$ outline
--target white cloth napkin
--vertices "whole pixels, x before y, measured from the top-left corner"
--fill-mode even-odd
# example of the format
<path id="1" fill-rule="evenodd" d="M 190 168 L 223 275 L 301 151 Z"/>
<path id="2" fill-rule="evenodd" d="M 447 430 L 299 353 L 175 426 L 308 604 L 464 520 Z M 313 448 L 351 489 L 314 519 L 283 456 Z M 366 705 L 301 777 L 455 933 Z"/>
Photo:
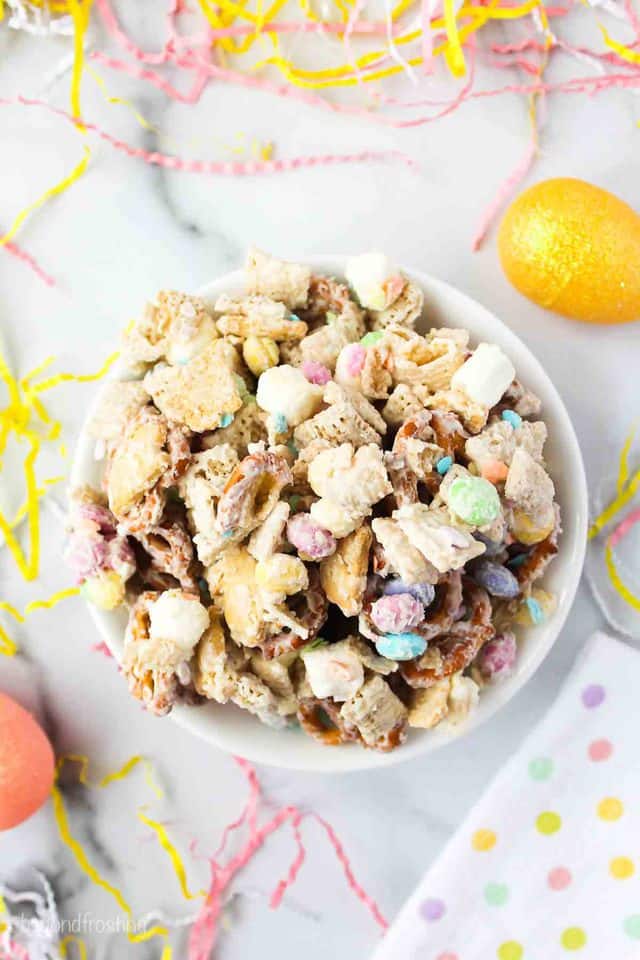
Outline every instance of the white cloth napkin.
<path id="1" fill-rule="evenodd" d="M 372 960 L 572 960 L 640 960 L 640 653 L 601 632 L 588 641 L 553 707 L 491 784 L 399 914 Z"/>

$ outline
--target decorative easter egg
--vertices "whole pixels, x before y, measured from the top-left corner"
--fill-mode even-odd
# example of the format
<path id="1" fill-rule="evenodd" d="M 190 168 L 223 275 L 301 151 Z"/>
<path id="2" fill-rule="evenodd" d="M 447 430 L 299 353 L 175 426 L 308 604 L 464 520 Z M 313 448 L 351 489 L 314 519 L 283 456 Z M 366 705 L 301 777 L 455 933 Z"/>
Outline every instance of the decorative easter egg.
<path id="1" fill-rule="evenodd" d="M 578 179 L 561 178 L 544 181 L 525 191 L 510 205 L 500 226 L 498 243 L 502 266 L 509 280 L 522 294 L 543 307 L 584 322 L 616 324 L 640 318 L 640 216 L 630 207 L 611 193 Z"/>
<path id="2" fill-rule="evenodd" d="M 30 713 L 9 697 L 0 692 L 0 831 L 15 827 L 31 816 L 44 804 L 52 789 L 55 764 L 53 749 L 44 732 Z"/>

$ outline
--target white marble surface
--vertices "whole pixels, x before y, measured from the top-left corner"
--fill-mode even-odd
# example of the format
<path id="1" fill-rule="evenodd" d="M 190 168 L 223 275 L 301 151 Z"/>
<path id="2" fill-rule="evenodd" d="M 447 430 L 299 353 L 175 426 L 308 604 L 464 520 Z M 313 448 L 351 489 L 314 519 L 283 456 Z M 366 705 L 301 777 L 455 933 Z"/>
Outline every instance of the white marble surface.
<path id="1" fill-rule="evenodd" d="M 160 93 L 108 74 L 110 94 L 128 97 L 166 133 L 166 143 L 198 141 L 202 156 L 219 156 L 238 133 L 276 141 L 278 155 L 369 147 L 400 149 L 421 161 L 419 173 L 388 165 L 347 166 L 278 176 L 232 180 L 161 171 L 125 157 L 93 138 L 91 170 L 75 188 L 32 219 L 18 239 L 59 282 L 50 290 L 0 250 L 0 324 L 11 362 L 22 372 L 54 352 L 62 369 L 93 370 L 112 347 L 117 330 L 160 285 L 192 289 L 237 263 L 251 240 L 281 254 L 358 251 L 376 244 L 398 259 L 451 281 L 495 311 L 526 341 L 546 365 L 573 417 L 593 484 L 606 468 L 609 446 L 620 442 L 637 409 L 638 325 L 610 329 L 581 326 L 540 311 L 517 295 L 500 272 L 493 235 L 479 254 L 472 254 L 469 242 L 480 211 L 525 148 L 526 112 L 520 99 L 474 103 L 442 123 L 400 133 L 223 87 L 211 87 L 196 106 L 169 104 Z M 344 840 L 358 875 L 390 918 L 494 773 L 535 721 L 543 715 L 587 634 L 603 622 L 583 585 L 564 631 L 543 667 L 513 703 L 478 732 L 433 757 L 386 771 L 332 778 L 259 770 L 269 804 L 293 802 L 327 816 Z M 167 820 L 183 849 L 193 837 L 209 852 L 245 797 L 245 784 L 232 759 L 194 740 L 170 722 L 150 718 L 129 698 L 112 662 L 90 648 L 97 639 L 81 602 L 74 600 L 30 618 L 25 627 L 11 628 L 22 649 L 19 657 L 0 660 L 0 687 L 39 712 L 58 752 L 87 753 L 103 773 L 136 752 L 153 757 L 169 796 L 166 806 L 152 812 Z M 290 832 L 283 831 L 236 881 L 216 955 L 222 959 L 276 958 L 366 957 L 379 935 L 368 913 L 347 892 L 340 869 L 316 826 L 303 827 L 310 851 L 298 882 L 277 913 L 268 910 L 268 893 L 287 868 L 295 850 Z M 637 158 L 639 100 L 631 94 L 615 93 L 598 98 L 552 101 L 534 177 L 578 175 L 610 188 L 639 208 Z M 136 804 L 148 800 L 141 779 L 98 793 L 68 792 L 72 823 L 100 869 L 126 892 L 138 915 L 156 907 L 183 916 L 189 912 L 164 857 L 135 816 Z M 66 123 L 39 111 L 3 106 L 0 195 L 2 224 L 79 159 L 81 139 Z M 113 920 L 117 914 L 107 895 L 90 887 L 58 840 L 50 804 L 27 823 L 0 837 L 0 879 L 29 886 L 34 865 L 51 877 L 64 917 L 89 913 L 93 922 Z M 0 29 L 0 83 L 3 95 L 34 94 L 66 106 L 68 73 L 52 81 L 50 76 L 69 52 L 68 40 L 38 41 Z M 61 564 L 61 494 L 55 493 L 44 508 L 42 576 L 37 584 L 23 584 L 4 550 L 0 551 L 1 594 L 19 606 L 67 584 Z M 106 104 L 97 85 L 85 79 L 85 115 L 134 145 L 153 146 L 155 135 L 142 131 L 125 107 Z M 50 398 L 70 446 L 93 388 L 69 385 Z M 157 944 L 128 947 L 122 938 L 94 932 L 88 936 L 92 958 L 159 957 Z M 133 25 L 149 47 L 159 40 L 140 12 Z M 188 860 L 193 887 L 207 882 L 206 863 Z M 91 38 L 96 48 L 109 49 L 99 32 Z"/>

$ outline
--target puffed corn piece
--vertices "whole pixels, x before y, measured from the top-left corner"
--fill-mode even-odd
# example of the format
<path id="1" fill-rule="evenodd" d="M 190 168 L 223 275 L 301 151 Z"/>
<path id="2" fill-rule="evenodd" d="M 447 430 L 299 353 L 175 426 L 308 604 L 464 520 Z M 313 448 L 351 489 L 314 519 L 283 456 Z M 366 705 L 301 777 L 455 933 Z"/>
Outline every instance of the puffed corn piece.
<path id="1" fill-rule="evenodd" d="M 255 582 L 273 602 L 281 602 L 286 597 L 304 590 L 309 586 L 309 580 L 306 565 L 297 557 L 282 553 L 275 553 L 257 562 L 255 570 Z"/>
<path id="2" fill-rule="evenodd" d="M 243 342 L 243 359 L 254 376 L 258 377 L 268 369 L 277 366 L 279 359 L 279 349 L 277 343 L 272 338 L 264 336 L 257 336 L 252 334 Z"/>

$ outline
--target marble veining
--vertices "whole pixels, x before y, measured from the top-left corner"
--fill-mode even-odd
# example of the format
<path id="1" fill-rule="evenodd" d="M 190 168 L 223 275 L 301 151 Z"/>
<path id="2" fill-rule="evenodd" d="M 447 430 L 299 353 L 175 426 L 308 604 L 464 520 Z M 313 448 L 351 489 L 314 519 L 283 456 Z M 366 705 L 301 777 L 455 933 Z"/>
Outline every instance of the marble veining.
<path id="1" fill-rule="evenodd" d="M 253 241 L 284 255 L 385 249 L 395 258 L 450 280 L 494 310 L 532 347 L 556 383 L 573 417 L 593 484 L 606 467 L 610 451 L 593 440 L 604 431 L 618 444 L 634 414 L 632 368 L 638 328 L 591 329 L 544 313 L 520 298 L 501 275 L 493 238 L 474 256 L 469 243 L 481 210 L 522 153 L 526 131 L 525 106 L 517 100 L 470 106 L 442 123 L 398 133 L 224 87 L 210 88 L 195 107 L 167 104 L 163 96 L 99 67 L 112 95 L 128 98 L 163 131 L 162 138 L 141 130 L 127 108 L 107 104 L 97 84 L 86 78 L 83 98 L 88 116 L 128 142 L 152 149 L 199 139 L 205 156 L 241 132 L 274 140 L 279 155 L 373 147 L 400 149 L 420 159 L 420 172 L 380 165 L 304 171 L 271 178 L 226 179 L 161 171 L 124 157 L 93 139 L 91 170 L 73 190 L 33 217 L 18 239 L 58 281 L 51 291 L 0 249 L 0 328 L 13 364 L 23 372 L 54 352 L 62 369 L 92 370 L 112 347 L 118 330 L 161 285 L 193 289 L 240 262 L 245 246 Z M 232 759 L 191 738 L 174 724 L 147 716 L 129 696 L 113 662 L 90 648 L 98 641 L 82 603 L 73 599 L 13 630 L 23 653 L 12 661 L 0 657 L 0 686 L 38 712 L 58 751 L 88 754 L 100 775 L 136 752 L 153 757 L 169 797 L 158 807 L 140 777 L 90 793 L 64 780 L 72 825 L 96 865 L 125 891 L 138 916 L 157 909 L 176 917 L 190 915 L 165 856 L 135 815 L 141 804 L 168 823 L 183 851 L 194 837 L 203 856 L 216 847 L 222 827 L 236 815 L 247 791 Z M 390 919 L 506 757 L 549 705 L 584 638 L 602 622 L 583 585 L 562 635 L 548 659 L 518 698 L 480 730 L 436 755 L 388 770 L 333 778 L 263 769 L 258 772 L 270 803 L 293 802 L 325 815 L 342 837 L 358 876 Z M 228 960 L 346 957 L 365 958 L 380 935 L 366 911 L 347 891 L 339 866 L 319 829 L 310 822 L 302 828 L 309 853 L 296 885 L 277 912 L 269 911 L 268 896 L 295 856 L 293 836 L 286 830 L 273 839 L 233 886 L 216 956 Z M 638 99 L 622 92 L 588 100 L 554 102 L 534 176 L 581 175 L 637 204 L 636 148 Z M 116 911 L 106 894 L 89 885 L 60 844 L 49 804 L 27 824 L 0 837 L 0 879 L 21 888 L 33 882 L 32 867 L 44 870 L 54 887 L 63 918 L 91 917 L 90 956 L 107 960 L 158 960 L 158 945 L 129 946 L 122 937 L 96 931 L 96 922 L 114 920 Z M 0 214 L 4 226 L 18 210 L 78 161 L 81 143 L 69 126 L 46 115 L 3 106 Z M 66 106 L 68 74 L 55 72 L 70 48 L 66 39 L 32 41 L 0 31 L 0 80 L 4 95 L 33 92 Z M 63 523 L 48 506 L 44 517 L 42 577 L 35 586 L 22 583 L 4 550 L 0 550 L 1 593 L 19 606 L 67 585 L 60 563 Z M 71 447 L 93 388 L 70 385 L 57 392 L 51 406 L 64 422 L 67 442 Z M 153 49 L 160 41 L 141 8 L 129 4 L 126 16 L 143 44 Z M 192 887 L 207 884 L 207 861 L 187 858 Z M 98 30 L 89 42 L 110 49 Z"/>

